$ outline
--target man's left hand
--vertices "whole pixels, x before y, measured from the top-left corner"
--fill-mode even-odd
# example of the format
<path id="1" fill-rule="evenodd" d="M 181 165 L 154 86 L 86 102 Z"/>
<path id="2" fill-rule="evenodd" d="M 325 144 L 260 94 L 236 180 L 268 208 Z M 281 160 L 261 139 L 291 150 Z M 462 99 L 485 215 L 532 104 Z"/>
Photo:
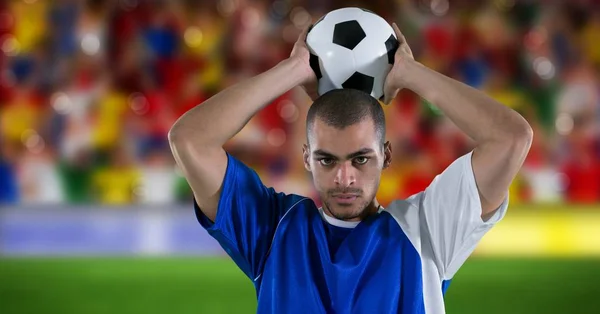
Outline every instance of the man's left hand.
<path id="1" fill-rule="evenodd" d="M 411 50 L 404 36 L 400 31 L 395 22 L 392 26 L 399 42 L 399 46 L 395 54 L 393 67 L 388 74 L 385 80 L 384 87 L 384 98 L 383 102 L 387 105 L 395 98 L 399 90 L 405 88 L 406 84 L 405 80 L 406 76 L 406 62 L 414 62 L 414 58 Z"/>

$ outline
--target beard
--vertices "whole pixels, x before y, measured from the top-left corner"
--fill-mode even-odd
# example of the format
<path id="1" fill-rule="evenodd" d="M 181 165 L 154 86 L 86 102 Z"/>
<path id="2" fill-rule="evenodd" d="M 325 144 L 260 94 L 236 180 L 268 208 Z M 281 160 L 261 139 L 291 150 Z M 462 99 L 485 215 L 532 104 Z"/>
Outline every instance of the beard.
<path id="1" fill-rule="evenodd" d="M 334 204 L 326 200 L 323 202 L 325 205 L 325 210 L 333 217 L 339 220 L 347 221 L 365 217 L 369 214 L 368 211 L 368 205 L 371 203 L 362 199 L 358 199 L 355 204 L 344 205 Z"/>

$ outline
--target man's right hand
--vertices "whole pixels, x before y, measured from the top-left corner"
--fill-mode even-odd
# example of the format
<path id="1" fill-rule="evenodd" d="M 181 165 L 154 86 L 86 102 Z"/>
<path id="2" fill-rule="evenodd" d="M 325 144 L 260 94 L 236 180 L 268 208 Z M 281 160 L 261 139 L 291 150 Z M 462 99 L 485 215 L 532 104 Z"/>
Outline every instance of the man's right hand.
<path id="1" fill-rule="evenodd" d="M 301 81 L 301 86 L 313 101 L 318 97 L 317 88 L 317 79 L 315 74 L 310 65 L 310 53 L 306 43 L 306 39 L 310 26 L 306 26 L 301 33 L 298 38 L 294 46 L 290 55 L 289 59 L 297 63 L 300 68 L 299 74 L 302 76 Z"/>

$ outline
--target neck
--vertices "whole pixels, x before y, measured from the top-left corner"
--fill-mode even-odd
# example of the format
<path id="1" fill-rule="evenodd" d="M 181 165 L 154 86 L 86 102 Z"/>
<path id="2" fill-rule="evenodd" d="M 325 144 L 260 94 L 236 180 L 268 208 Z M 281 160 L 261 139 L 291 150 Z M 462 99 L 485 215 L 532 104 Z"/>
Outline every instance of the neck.
<path id="1" fill-rule="evenodd" d="M 332 214 L 330 210 L 326 205 L 324 202 L 322 206 L 323 210 L 324 214 L 330 217 L 340 220 L 352 222 L 361 221 L 367 217 L 371 215 L 375 214 L 379 211 L 380 205 L 375 197 L 360 214 L 359 216 L 351 218 L 345 219 L 341 219 L 337 218 L 333 215 Z"/>

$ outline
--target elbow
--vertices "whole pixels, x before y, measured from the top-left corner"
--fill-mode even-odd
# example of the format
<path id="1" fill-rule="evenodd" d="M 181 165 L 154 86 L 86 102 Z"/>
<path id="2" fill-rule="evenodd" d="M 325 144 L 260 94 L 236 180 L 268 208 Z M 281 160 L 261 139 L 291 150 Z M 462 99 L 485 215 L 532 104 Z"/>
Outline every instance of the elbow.
<path id="1" fill-rule="evenodd" d="M 530 124 L 525 121 L 521 124 L 521 125 L 515 128 L 515 133 L 513 136 L 513 140 L 517 143 L 527 147 L 528 150 L 531 145 L 534 137 L 534 133 L 533 129 L 530 125 Z"/>
<path id="2" fill-rule="evenodd" d="M 197 154 L 204 151 L 209 150 L 214 147 L 220 147 L 223 145 L 217 145 L 207 136 L 207 132 L 203 132 L 202 130 L 192 130 L 175 124 L 168 132 L 168 141 L 172 151 L 182 152 L 183 151 L 193 151 Z"/>
<path id="3" fill-rule="evenodd" d="M 527 154 L 532 144 L 534 136 L 534 132 L 531 126 L 524 119 L 516 123 L 506 124 L 492 132 L 492 135 L 482 142 L 495 143 L 499 144 L 506 149 L 515 152 L 519 151 L 519 154 Z"/>
<path id="4" fill-rule="evenodd" d="M 513 115 L 503 123 L 500 127 L 501 131 L 496 133 L 502 141 L 506 143 L 506 142 L 520 146 L 525 146 L 529 147 L 532 142 L 534 137 L 534 133 L 533 129 L 527 120 L 522 116 L 516 112 L 513 112 Z"/>
<path id="5" fill-rule="evenodd" d="M 191 132 L 185 128 L 179 125 L 175 124 L 176 125 L 172 126 L 168 133 L 168 141 L 170 146 L 174 149 L 183 147 L 188 145 L 192 138 Z M 199 141 L 196 138 L 195 141 Z"/>
<path id="6" fill-rule="evenodd" d="M 168 133 L 168 141 L 171 146 L 173 146 L 177 145 L 182 142 L 185 137 L 182 133 L 183 133 L 180 127 L 179 128 L 176 124 L 171 127 L 171 128 Z"/>
<path id="7" fill-rule="evenodd" d="M 193 151 L 197 153 L 196 145 L 190 142 L 190 137 L 186 135 L 187 132 L 177 127 L 172 127 L 168 133 L 168 142 L 172 153 L 176 161 L 180 161 L 180 156 L 188 154 Z"/>
<path id="8" fill-rule="evenodd" d="M 511 147 L 514 152 L 518 152 L 518 155 L 525 156 L 527 155 L 531 147 L 533 140 L 534 136 L 534 132 L 531 126 L 526 122 L 522 123 L 522 124 L 512 127 L 510 132 L 506 139 L 507 147 Z"/>

